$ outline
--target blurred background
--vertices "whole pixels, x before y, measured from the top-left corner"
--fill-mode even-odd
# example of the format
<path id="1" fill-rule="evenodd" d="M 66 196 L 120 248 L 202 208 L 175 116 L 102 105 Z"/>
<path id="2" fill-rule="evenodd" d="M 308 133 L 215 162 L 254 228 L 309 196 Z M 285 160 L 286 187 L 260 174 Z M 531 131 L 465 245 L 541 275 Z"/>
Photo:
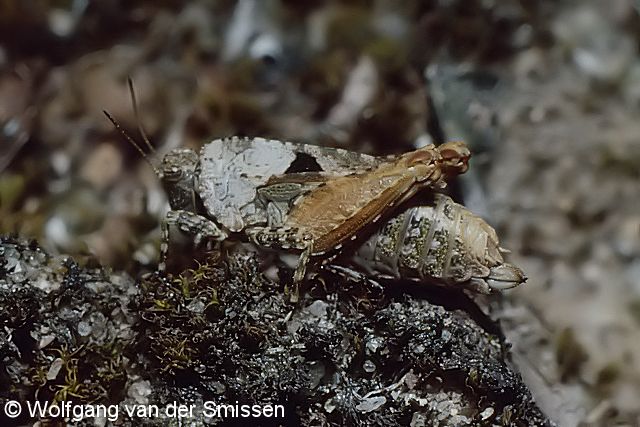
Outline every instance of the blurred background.
<path id="1" fill-rule="evenodd" d="M 48 250 L 136 275 L 157 265 L 159 226 L 167 201 L 152 170 L 101 114 L 109 110 L 131 135 L 138 136 L 126 79 L 134 79 L 143 124 L 157 151 L 152 162 L 174 147 L 198 148 L 213 138 L 234 135 L 259 136 L 333 146 L 374 154 L 404 152 L 431 142 L 463 138 L 474 150 L 471 168 L 456 188 L 458 198 L 496 227 L 503 246 L 512 250 L 508 260 L 524 268 L 530 280 L 495 303 L 493 309 L 513 347 L 513 359 L 543 410 L 560 425 L 640 425 L 640 57 L 640 3 L 632 0 L 596 1 L 472 0 L 232 1 L 0 0 L 0 234 L 14 233 L 38 240 Z"/>

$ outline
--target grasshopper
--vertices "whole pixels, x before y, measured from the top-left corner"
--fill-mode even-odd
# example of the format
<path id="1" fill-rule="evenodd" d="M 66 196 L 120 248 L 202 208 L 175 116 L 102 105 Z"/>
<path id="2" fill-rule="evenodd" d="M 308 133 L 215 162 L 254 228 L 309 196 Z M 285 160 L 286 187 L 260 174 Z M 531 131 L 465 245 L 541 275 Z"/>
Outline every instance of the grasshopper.
<path id="1" fill-rule="evenodd" d="M 467 170 L 470 152 L 463 142 L 449 142 L 439 146 L 429 145 L 411 152 L 395 156 L 375 157 L 337 149 L 259 138 L 232 138 L 217 139 L 204 145 L 199 153 L 186 149 L 174 150 L 165 155 L 159 167 L 155 166 L 141 147 L 130 137 L 105 110 L 110 121 L 153 167 L 167 194 L 171 208 L 162 224 L 161 260 L 158 267 L 161 272 L 165 269 L 169 237 L 169 227 L 174 226 L 193 235 L 195 245 L 205 238 L 220 241 L 232 238 L 251 241 L 261 247 L 296 251 L 300 254 L 293 278 L 295 284 L 303 279 L 309 259 L 339 250 L 345 240 L 354 239 L 362 228 L 388 215 L 393 207 L 409 199 L 420 189 L 442 189 L 446 184 L 446 179 Z M 134 111 L 138 115 L 133 85 L 129 82 Z M 141 126 L 140 132 L 148 148 L 153 149 Z"/>

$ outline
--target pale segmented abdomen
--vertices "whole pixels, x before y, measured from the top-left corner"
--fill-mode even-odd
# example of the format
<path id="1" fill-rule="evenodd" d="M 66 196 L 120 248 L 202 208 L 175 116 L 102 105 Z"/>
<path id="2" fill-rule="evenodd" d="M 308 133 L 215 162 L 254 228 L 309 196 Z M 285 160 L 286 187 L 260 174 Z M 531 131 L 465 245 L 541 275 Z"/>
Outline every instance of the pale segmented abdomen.
<path id="1" fill-rule="evenodd" d="M 375 234 L 358 249 L 353 258 L 354 263 L 371 275 L 386 278 L 398 278 L 450 284 L 464 284 L 480 291 L 487 292 L 491 289 L 504 289 L 516 286 L 526 280 L 521 270 L 514 266 L 504 262 L 495 230 L 481 218 L 475 215 L 462 205 L 456 203 L 446 195 L 435 193 L 432 204 L 412 207 L 391 219 Z"/>

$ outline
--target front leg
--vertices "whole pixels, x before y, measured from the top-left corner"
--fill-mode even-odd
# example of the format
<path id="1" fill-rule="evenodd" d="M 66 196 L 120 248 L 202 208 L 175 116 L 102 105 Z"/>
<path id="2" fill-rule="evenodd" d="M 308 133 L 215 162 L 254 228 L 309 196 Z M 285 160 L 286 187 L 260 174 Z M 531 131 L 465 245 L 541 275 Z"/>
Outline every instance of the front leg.
<path id="1" fill-rule="evenodd" d="M 198 245 L 204 237 L 210 238 L 219 241 L 223 241 L 229 236 L 223 231 L 212 221 L 205 217 L 189 211 L 183 210 L 169 210 L 161 224 L 161 233 L 160 262 L 158 266 L 158 270 L 163 273 L 166 269 L 166 262 L 169 245 L 169 226 L 176 226 L 182 231 L 194 235 L 194 244 Z"/>

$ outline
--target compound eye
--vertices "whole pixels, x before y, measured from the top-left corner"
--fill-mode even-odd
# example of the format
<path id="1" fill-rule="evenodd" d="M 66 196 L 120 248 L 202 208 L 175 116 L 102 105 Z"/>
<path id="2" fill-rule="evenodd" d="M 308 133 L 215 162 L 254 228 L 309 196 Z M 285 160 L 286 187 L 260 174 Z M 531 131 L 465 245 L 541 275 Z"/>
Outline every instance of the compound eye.
<path id="1" fill-rule="evenodd" d="M 182 169 L 179 168 L 175 166 L 168 166 L 163 169 L 163 174 L 166 178 L 171 180 L 175 180 L 179 179 L 182 175 L 183 173 Z"/>

